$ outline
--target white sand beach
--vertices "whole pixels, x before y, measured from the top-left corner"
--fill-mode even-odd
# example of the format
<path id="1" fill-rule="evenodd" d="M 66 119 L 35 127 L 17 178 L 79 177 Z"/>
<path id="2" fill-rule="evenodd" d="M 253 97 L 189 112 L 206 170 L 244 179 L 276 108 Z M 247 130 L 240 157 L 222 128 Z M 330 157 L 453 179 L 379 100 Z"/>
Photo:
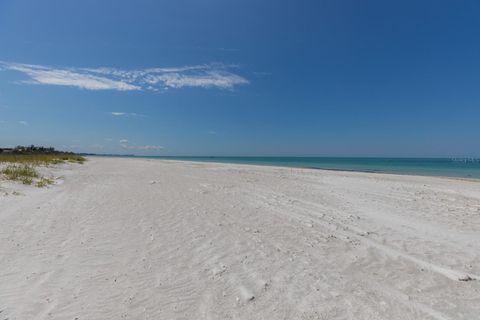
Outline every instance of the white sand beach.
<path id="1" fill-rule="evenodd" d="M 57 184 L 43 189 L 0 181 L 0 319 L 18 320 L 41 319 L 75 320 L 104 319 L 399 319 L 480 320 L 480 182 L 455 179 L 224 164 L 184 162 L 141 159 L 92 157 L 83 165 L 63 165 L 42 170 L 58 178 Z"/>

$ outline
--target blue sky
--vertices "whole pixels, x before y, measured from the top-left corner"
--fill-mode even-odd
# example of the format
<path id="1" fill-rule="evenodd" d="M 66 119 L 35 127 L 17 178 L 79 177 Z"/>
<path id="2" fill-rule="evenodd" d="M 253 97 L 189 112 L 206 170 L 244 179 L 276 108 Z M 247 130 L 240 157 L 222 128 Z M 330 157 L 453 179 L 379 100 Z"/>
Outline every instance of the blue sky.
<path id="1" fill-rule="evenodd" d="M 83 152 L 159 155 L 281 155 L 306 156 L 480 156 L 480 3 L 476 1 L 283 1 L 219 0 L 133 1 L 32 1 L 0 1 L 0 145 L 36 144 Z"/>

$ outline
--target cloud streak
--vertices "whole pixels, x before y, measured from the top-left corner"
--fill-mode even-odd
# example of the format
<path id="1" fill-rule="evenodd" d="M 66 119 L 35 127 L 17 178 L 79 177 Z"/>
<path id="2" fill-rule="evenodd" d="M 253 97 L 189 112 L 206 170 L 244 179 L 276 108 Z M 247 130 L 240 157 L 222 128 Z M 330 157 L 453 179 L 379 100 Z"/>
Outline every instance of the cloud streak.
<path id="1" fill-rule="evenodd" d="M 128 70 L 109 68 L 55 68 L 38 65 L 4 62 L 0 61 L 0 69 L 19 72 L 25 75 L 30 79 L 22 81 L 22 83 L 75 87 L 88 90 L 101 90 L 134 91 L 138 90 L 149 91 L 159 91 L 168 89 L 191 88 L 205 88 L 232 89 L 236 86 L 250 83 L 247 79 L 233 72 L 234 66 L 219 64 L 212 64 L 166 68 L 155 68 Z"/>
<path id="2" fill-rule="evenodd" d="M 152 145 L 146 145 L 144 146 L 137 146 L 136 148 L 140 150 L 155 151 L 162 150 L 163 148 L 162 146 Z"/>
<path id="3" fill-rule="evenodd" d="M 159 151 L 163 149 L 164 149 L 164 147 L 157 145 L 131 145 L 127 139 L 122 139 L 120 140 L 119 141 L 119 145 L 124 149 L 132 150 L 151 151 Z"/>
<path id="4" fill-rule="evenodd" d="M 118 112 L 110 112 L 109 114 L 114 117 L 145 117 L 145 115 L 136 113 Z"/>

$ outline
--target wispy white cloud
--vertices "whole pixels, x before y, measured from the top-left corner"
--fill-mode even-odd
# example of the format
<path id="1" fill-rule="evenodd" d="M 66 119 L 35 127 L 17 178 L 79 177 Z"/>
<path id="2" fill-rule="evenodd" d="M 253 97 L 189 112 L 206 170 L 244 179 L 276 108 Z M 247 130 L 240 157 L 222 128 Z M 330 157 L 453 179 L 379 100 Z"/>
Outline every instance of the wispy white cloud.
<path id="1" fill-rule="evenodd" d="M 71 86 L 89 90 L 107 90 L 130 91 L 136 90 L 155 91 L 164 90 L 170 88 L 178 88 L 191 87 L 208 88 L 231 89 L 238 85 L 249 84 L 248 80 L 232 71 L 236 67 L 231 65 L 218 64 L 212 64 L 165 68 L 154 68 L 131 70 L 126 70 L 110 68 L 55 68 L 38 65 L 4 62 L 0 61 L 0 69 L 21 72 L 30 78 L 22 83 L 64 86 Z"/>
<path id="2" fill-rule="evenodd" d="M 120 139 L 119 142 L 119 144 L 122 148 L 127 149 L 129 148 L 129 144 L 128 146 L 129 140 L 125 139 Z"/>
<path id="3" fill-rule="evenodd" d="M 122 139 L 120 140 L 119 141 L 119 145 L 124 149 L 133 150 L 152 151 L 158 151 L 164 149 L 162 146 L 156 145 L 139 145 L 141 146 L 130 144 L 128 139 Z"/>
<path id="4" fill-rule="evenodd" d="M 232 88 L 236 85 L 249 83 L 245 79 L 235 74 L 229 72 L 218 70 L 210 70 L 197 74 L 186 74 L 175 72 L 162 74 L 148 77 L 147 81 L 152 85 L 155 85 L 161 83 L 170 88 L 195 87 L 210 88 L 216 87 L 224 89 L 228 89 Z"/>
<path id="5" fill-rule="evenodd" d="M 118 112 L 110 112 L 110 116 L 111 115 L 115 117 L 145 117 L 144 115 L 136 113 Z"/>
<path id="6" fill-rule="evenodd" d="M 143 146 L 137 146 L 136 148 L 140 150 L 144 150 L 157 151 L 163 149 L 163 147 L 162 146 L 152 145 L 147 145 Z"/>
<path id="7" fill-rule="evenodd" d="M 74 144 L 68 145 L 64 144 L 60 146 L 61 149 L 68 150 L 78 149 L 82 147 L 81 146 Z"/>
<path id="8" fill-rule="evenodd" d="M 90 73 L 83 73 L 73 69 L 57 69 L 36 65 L 9 63 L 2 62 L 1 65 L 4 69 L 21 72 L 30 77 L 30 80 L 22 82 L 26 83 L 52 85 L 65 86 L 71 86 L 91 90 L 117 90 L 121 91 L 140 90 L 141 87 L 126 82 L 121 80 L 111 79 L 94 75 Z"/>
<path id="9" fill-rule="evenodd" d="M 26 126 L 28 126 L 28 122 L 26 121 L 20 120 L 22 121 L 18 121 L 19 124 Z"/>

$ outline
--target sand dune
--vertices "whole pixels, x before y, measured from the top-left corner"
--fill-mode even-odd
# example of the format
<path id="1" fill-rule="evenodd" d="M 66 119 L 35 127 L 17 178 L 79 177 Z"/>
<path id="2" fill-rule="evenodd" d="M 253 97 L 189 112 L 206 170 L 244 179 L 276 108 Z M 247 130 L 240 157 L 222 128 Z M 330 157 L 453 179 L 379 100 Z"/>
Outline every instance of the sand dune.
<path id="1" fill-rule="evenodd" d="M 86 164 L 45 169 L 50 174 L 61 177 L 56 185 L 44 190 L 1 182 L 0 211 L 0 319 L 372 319 L 480 319 L 480 183 L 453 179 L 222 164 L 111 158 L 90 158 Z"/>

